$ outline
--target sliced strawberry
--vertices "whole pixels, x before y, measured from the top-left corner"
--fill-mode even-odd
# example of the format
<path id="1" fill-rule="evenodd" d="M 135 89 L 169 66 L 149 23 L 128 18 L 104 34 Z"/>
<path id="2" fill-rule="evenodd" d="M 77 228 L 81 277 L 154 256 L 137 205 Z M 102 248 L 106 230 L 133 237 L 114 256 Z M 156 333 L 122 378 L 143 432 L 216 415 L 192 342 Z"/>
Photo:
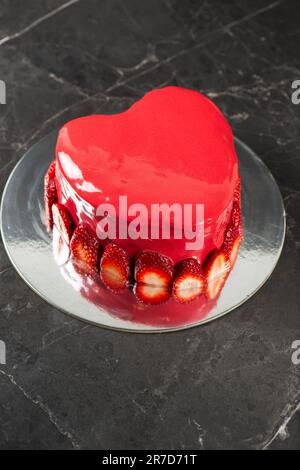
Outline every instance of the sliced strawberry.
<path id="1" fill-rule="evenodd" d="M 44 198 L 45 210 L 46 222 L 48 230 L 51 231 L 53 226 L 52 205 L 57 202 L 57 194 L 55 182 L 55 160 L 50 165 L 44 178 Z"/>
<path id="2" fill-rule="evenodd" d="M 226 228 L 224 236 L 224 240 L 223 242 L 222 249 L 228 254 L 232 249 L 233 245 L 235 241 L 238 237 L 239 236 L 239 232 L 237 228 L 235 227 L 230 223 L 229 223 Z"/>
<path id="3" fill-rule="evenodd" d="M 163 286 L 168 287 L 171 282 L 173 274 L 173 262 L 167 257 L 156 252 L 146 250 L 139 253 L 136 259 L 135 266 L 135 280 L 139 283 L 145 284 L 153 286 Z"/>
<path id="4" fill-rule="evenodd" d="M 205 288 L 205 278 L 204 276 L 198 260 L 194 258 L 190 258 L 184 260 L 177 265 L 175 269 L 175 276 L 172 289 L 174 298 L 181 303 L 186 303 L 190 302 L 195 299 L 204 292 Z"/>
<path id="5" fill-rule="evenodd" d="M 53 179 L 55 178 L 56 168 L 56 162 L 57 161 L 53 160 L 50 165 L 48 169 L 45 177 L 50 178 L 48 179 Z"/>
<path id="6" fill-rule="evenodd" d="M 203 269 L 204 274 L 206 278 L 206 295 L 208 299 L 215 299 L 221 291 L 224 285 L 229 273 L 230 269 L 230 262 L 227 254 L 222 250 L 216 249 L 210 254 L 205 262 Z"/>
<path id="7" fill-rule="evenodd" d="M 118 291 L 123 289 L 129 285 L 130 271 L 130 259 L 127 253 L 124 249 L 117 245 L 113 243 L 109 243 L 105 248 L 100 262 L 100 277 L 104 285 L 110 289 L 114 291 Z"/>
<path id="8" fill-rule="evenodd" d="M 99 240 L 97 238 L 90 230 L 89 228 L 82 224 L 78 225 L 73 234 L 70 245 L 73 259 L 74 259 L 77 268 L 80 272 L 90 274 L 97 272 L 99 264 L 100 246 Z"/>
<path id="9" fill-rule="evenodd" d="M 241 209 L 240 204 L 234 200 L 231 213 L 231 224 L 235 227 L 237 228 L 242 226 L 242 222 Z"/>
<path id="10" fill-rule="evenodd" d="M 63 205 L 59 203 L 55 203 L 52 207 L 52 210 L 53 222 L 59 231 L 61 235 L 68 244 L 70 243 L 71 238 L 73 231 L 73 222 L 71 218 L 70 214 L 67 208 Z"/>
<path id="11" fill-rule="evenodd" d="M 231 251 L 228 253 L 227 253 L 229 257 L 231 267 L 232 269 L 234 265 L 237 258 L 239 247 L 241 243 L 242 239 L 243 238 L 239 236 L 233 243 Z"/>
<path id="12" fill-rule="evenodd" d="M 165 302 L 169 299 L 170 295 L 170 288 L 163 286 L 158 286 L 148 285 L 141 283 L 136 283 L 134 287 L 134 292 L 137 299 L 141 302 L 147 304 L 156 305 Z"/>
<path id="13" fill-rule="evenodd" d="M 238 249 L 242 240 L 242 230 L 241 225 L 237 227 L 236 227 L 230 223 L 227 227 L 224 238 L 224 242 L 223 243 L 222 248 L 228 256 L 230 261 L 231 269 L 234 265 L 238 254 Z"/>
<path id="14" fill-rule="evenodd" d="M 241 197 L 241 179 L 239 178 L 234 190 L 234 200 L 239 203 L 240 203 Z"/>
<path id="15" fill-rule="evenodd" d="M 57 264 L 60 266 L 64 265 L 68 260 L 69 258 L 70 250 L 69 245 L 65 240 L 60 232 L 55 225 L 53 228 L 52 241 L 52 245 L 54 258 Z"/>
<path id="16" fill-rule="evenodd" d="M 46 222 L 48 231 L 51 231 L 53 227 L 52 206 L 53 204 L 57 202 L 57 193 L 56 189 L 55 180 L 49 180 L 45 186 L 44 195 L 45 210 Z"/>

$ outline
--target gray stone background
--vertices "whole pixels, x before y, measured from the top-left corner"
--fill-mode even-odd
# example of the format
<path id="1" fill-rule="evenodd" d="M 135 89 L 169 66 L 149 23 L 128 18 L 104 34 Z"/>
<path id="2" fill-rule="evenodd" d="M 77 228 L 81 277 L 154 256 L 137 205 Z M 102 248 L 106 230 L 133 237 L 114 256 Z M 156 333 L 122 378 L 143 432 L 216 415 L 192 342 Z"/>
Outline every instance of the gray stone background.
<path id="1" fill-rule="evenodd" d="M 72 0 L 0 0 L 0 78 L 7 83 L 7 105 L 0 105 L 0 184 L 1 192 L 10 172 L 25 150 L 47 133 L 72 118 L 93 112 L 114 113 L 125 109 L 148 90 L 169 84 L 191 87 L 210 96 L 227 116 L 235 134 L 255 150 L 273 172 L 282 192 L 287 212 L 288 231 L 282 257 L 272 277 L 260 291 L 244 305 L 231 314 L 206 326 L 167 335 L 136 335 L 103 330 L 72 319 L 49 306 L 30 290 L 11 267 L 1 242 L 0 249 L 0 337 L 7 345 L 7 365 L 0 365 L 0 449 L 47 449 L 91 448 L 106 449 L 273 449 L 300 449 L 300 367 L 291 363 L 291 343 L 300 337 L 300 154 L 300 107 L 291 103 L 291 82 L 300 78 L 300 0 L 238 0 L 227 2 L 220 0 Z"/>

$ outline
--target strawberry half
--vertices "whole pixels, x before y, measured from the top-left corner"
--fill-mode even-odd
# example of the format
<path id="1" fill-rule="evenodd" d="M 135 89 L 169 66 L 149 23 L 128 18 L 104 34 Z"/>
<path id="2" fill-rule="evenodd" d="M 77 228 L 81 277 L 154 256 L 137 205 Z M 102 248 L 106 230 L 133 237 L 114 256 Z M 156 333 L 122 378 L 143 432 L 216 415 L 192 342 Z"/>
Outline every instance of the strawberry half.
<path id="1" fill-rule="evenodd" d="M 222 250 L 216 249 L 210 254 L 205 262 L 203 269 L 204 274 L 206 278 L 206 295 L 208 299 L 215 299 L 221 291 L 224 285 L 229 273 L 230 269 L 230 262 L 227 254 Z"/>
<path id="2" fill-rule="evenodd" d="M 45 177 L 50 178 L 48 179 L 53 179 L 55 178 L 56 170 L 56 162 L 57 161 L 53 160 L 50 165 L 48 169 Z"/>
<path id="3" fill-rule="evenodd" d="M 231 269 L 234 265 L 238 254 L 238 251 L 240 244 L 242 240 L 242 233 L 241 226 L 237 227 L 236 227 L 231 224 L 230 223 L 227 227 L 224 238 L 224 242 L 223 243 L 222 248 L 226 253 L 228 256 L 230 261 Z"/>
<path id="4" fill-rule="evenodd" d="M 242 222 L 241 209 L 240 204 L 234 200 L 231 213 L 231 223 L 234 227 L 238 228 L 242 226 Z"/>
<path id="5" fill-rule="evenodd" d="M 177 265 L 175 269 L 175 276 L 172 289 L 174 298 L 181 303 L 187 303 L 192 301 L 195 299 L 205 291 L 205 278 L 204 276 L 198 260 L 194 258 L 190 258 L 184 260 Z"/>
<path id="6" fill-rule="evenodd" d="M 70 250 L 69 245 L 65 240 L 55 225 L 54 225 L 53 229 L 52 238 L 52 246 L 54 258 L 57 264 L 60 266 L 64 265 L 68 260 L 69 258 Z"/>
<path id="7" fill-rule="evenodd" d="M 228 253 L 227 253 L 229 257 L 231 267 L 232 269 L 234 265 L 238 255 L 239 246 L 240 246 L 242 239 L 242 238 L 240 235 L 234 242 L 232 246 L 231 251 Z"/>
<path id="8" fill-rule="evenodd" d="M 146 250 L 139 253 L 136 259 L 135 266 L 135 273 L 134 271 L 135 280 L 139 283 L 145 284 L 153 286 L 164 287 L 168 287 L 171 282 L 173 274 L 173 262 L 167 257 L 156 252 Z"/>
<path id="9" fill-rule="evenodd" d="M 117 245 L 113 243 L 109 243 L 105 248 L 100 262 L 100 278 L 104 285 L 113 291 L 118 291 L 123 289 L 129 285 L 130 271 L 130 259 L 127 253 L 124 249 Z"/>
<path id="10" fill-rule="evenodd" d="M 56 203 L 52 205 L 52 210 L 53 222 L 68 245 L 70 242 L 73 231 L 73 222 L 72 220 L 69 212 L 65 206 L 59 203 Z"/>
<path id="11" fill-rule="evenodd" d="M 57 194 L 55 182 L 55 160 L 50 165 L 44 178 L 44 197 L 45 211 L 46 223 L 48 231 L 51 231 L 53 227 L 52 205 L 57 202 Z"/>
<path id="12" fill-rule="evenodd" d="M 140 302 L 147 304 L 155 305 L 160 304 L 165 302 L 169 299 L 170 295 L 170 289 L 164 286 L 157 286 L 149 285 L 141 283 L 136 283 L 133 290 L 136 297 Z"/>
<path id="13" fill-rule="evenodd" d="M 233 196 L 235 201 L 239 203 L 240 203 L 241 197 L 241 179 L 239 178 L 234 190 L 234 196 Z"/>
<path id="14" fill-rule="evenodd" d="M 72 256 L 75 261 L 78 271 L 82 273 L 93 274 L 97 272 L 99 264 L 100 246 L 99 240 L 97 238 L 90 230 L 89 228 L 82 224 L 79 224 L 75 230 L 71 239 L 70 248 L 71 248 Z"/>

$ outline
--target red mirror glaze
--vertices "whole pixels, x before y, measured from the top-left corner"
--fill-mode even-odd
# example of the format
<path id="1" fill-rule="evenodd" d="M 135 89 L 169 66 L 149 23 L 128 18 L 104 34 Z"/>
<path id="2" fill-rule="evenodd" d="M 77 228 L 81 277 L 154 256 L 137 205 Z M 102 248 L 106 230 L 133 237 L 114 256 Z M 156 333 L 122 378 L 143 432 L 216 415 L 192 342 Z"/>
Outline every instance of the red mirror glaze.
<path id="1" fill-rule="evenodd" d="M 67 123 L 60 131 L 57 143 L 56 154 L 57 165 L 56 182 L 58 193 L 58 201 L 66 205 L 75 222 L 86 222 L 95 230 L 96 225 L 95 210 L 100 203 L 109 202 L 118 207 L 118 197 L 125 194 L 128 198 L 128 204 L 143 203 L 150 209 L 150 203 L 177 203 L 204 204 L 205 216 L 205 239 L 203 251 L 199 252 L 185 251 L 185 240 L 123 240 L 117 241 L 125 247 L 131 256 L 141 249 L 149 248 L 169 256 L 176 262 L 180 259 L 197 255 L 202 262 L 208 253 L 222 244 L 224 232 L 230 213 L 235 185 L 238 179 L 238 166 L 231 129 L 223 115 L 209 99 L 195 91 L 177 87 L 166 87 L 148 93 L 125 112 L 113 115 L 96 115 L 79 118 Z"/>

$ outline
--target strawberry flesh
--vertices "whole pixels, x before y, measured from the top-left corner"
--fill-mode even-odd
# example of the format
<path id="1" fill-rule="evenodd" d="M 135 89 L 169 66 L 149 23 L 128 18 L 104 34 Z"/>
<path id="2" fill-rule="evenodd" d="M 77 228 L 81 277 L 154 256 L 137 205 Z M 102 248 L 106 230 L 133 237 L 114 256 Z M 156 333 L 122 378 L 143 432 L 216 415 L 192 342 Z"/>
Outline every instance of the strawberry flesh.
<path id="1" fill-rule="evenodd" d="M 139 302 L 146 304 L 157 305 L 165 302 L 169 299 L 170 295 L 170 289 L 164 286 L 157 286 L 149 285 L 142 283 L 136 283 L 134 287 L 134 291 L 135 295 Z"/>
<path id="2" fill-rule="evenodd" d="M 126 251 L 121 247 L 113 243 L 109 243 L 105 248 L 100 262 L 100 276 L 101 280 L 106 287 L 113 291 L 117 291 L 121 290 L 125 288 L 129 285 L 130 273 L 130 259 Z"/>
<path id="3" fill-rule="evenodd" d="M 167 257 L 156 252 L 146 250 L 139 253 L 136 259 L 134 276 L 136 281 L 139 283 L 160 287 L 164 287 L 168 288 L 172 280 L 173 272 L 173 262 Z"/>
<path id="4" fill-rule="evenodd" d="M 222 247 L 223 251 L 228 255 L 230 262 L 231 267 L 232 269 L 234 265 L 238 254 L 238 250 L 243 237 L 242 236 L 242 229 L 241 225 L 237 226 L 235 226 L 231 223 L 229 223 L 226 229 L 226 230 Z"/>
<path id="5" fill-rule="evenodd" d="M 73 234 L 70 245 L 71 250 L 73 259 L 75 262 L 78 271 L 82 273 L 93 274 L 97 272 L 99 264 L 100 249 L 100 245 L 99 241 L 95 235 L 91 232 L 89 228 L 82 224 L 78 225 Z"/>
<path id="6" fill-rule="evenodd" d="M 210 254 L 205 262 L 203 269 L 204 274 L 206 279 L 206 295 L 208 299 L 214 299 L 218 296 L 222 289 L 228 276 L 230 269 L 230 263 L 228 255 L 222 250 L 216 249 Z"/>
<path id="7" fill-rule="evenodd" d="M 55 181 L 55 160 L 50 165 L 44 178 L 44 195 L 45 213 L 46 223 L 48 231 L 51 231 L 53 227 L 52 205 L 57 202 L 57 193 Z"/>
<path id="8" fill-rule="evenodd" d="M 175 269 L 175 274 L 172 291 L 174 297 L 178 302 L 183 303 L 188 303 L 196 299 L 200 295 L 204 292 L 205 288 L 205 278 L 204 276 L 198 260 L 194 258 L 190 258 L 184 260 L 177 265 Z"/>
<path id="9" fill-rule="evenodd" d="M 237 237 L 232 246 L 231 251 L 227 253 L 229 257 L 231 267 L 232 269 L 234 265 L 238 255 L 239 246 L 240 246 L 242 239 L 242 237 Z"/>
<path id="10" fill-rule="evenodd" d="M 73 222 L 69 212 L 65 206 L 59 203 L 52 204 L 52 210 L 53 222 L 66 242 L 69 245 L 72 235 L 73 231 Z"/>
<path id="11" fill-rule="evenodd" d="M 59 266 L 63 265 L 68 261 L 70 252 L 69 244 L 66 242 L 61 233 L 54 224 L 52 236 L 52 246 L 54 258 L 56 262 Z"/>

